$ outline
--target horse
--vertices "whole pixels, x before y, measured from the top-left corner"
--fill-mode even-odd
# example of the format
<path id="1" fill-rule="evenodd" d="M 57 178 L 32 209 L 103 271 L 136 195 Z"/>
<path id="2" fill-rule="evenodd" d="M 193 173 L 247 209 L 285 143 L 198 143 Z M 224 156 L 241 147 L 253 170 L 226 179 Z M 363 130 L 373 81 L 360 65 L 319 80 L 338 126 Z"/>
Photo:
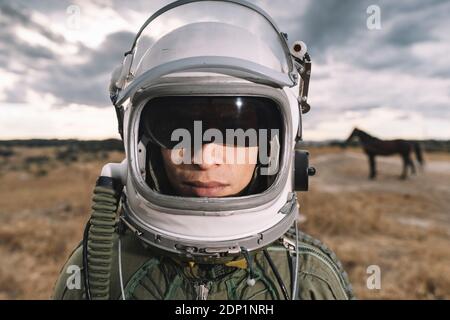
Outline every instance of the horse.
<path id="1" fill-rule="evenodd" d="M 365 153 L 367 154 L 369 160 L 370 170 L 369 179 L 375 179 L 376 175 L 376 171 L 375 156 L 379 155 L 382 156 L 386 156 L 396 154 L 400 154 L 403 160 L 403 170 L 400 179 L 407 179 L 407 167 L 410 166 L 412 174 L 416 173 L 415 167 L 410 155 L 411 151 L 414 150 L 417 160 L 422 167 L 424 162 L 420 145 L 416 142 L 398 139 L 394 140 L 382 140 L 372 136 L 356 127 L 352 132 L 343 145 L 346 146 L 354 137 L 358 137 Z"/>

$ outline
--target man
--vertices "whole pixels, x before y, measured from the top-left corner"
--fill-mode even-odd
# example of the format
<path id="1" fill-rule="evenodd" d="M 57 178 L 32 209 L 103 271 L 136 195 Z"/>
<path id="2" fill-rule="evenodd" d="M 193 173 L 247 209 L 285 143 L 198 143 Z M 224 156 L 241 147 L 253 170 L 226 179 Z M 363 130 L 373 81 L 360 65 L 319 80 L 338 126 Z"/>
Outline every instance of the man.
<path id="1" fill-rule="evenodd" d="M 306 153 L 294 150 L 296 142 L 301 139 L 301 114 L 310 108 L 306 101 L 310 71 L 310 61 L 304 43 L 296 42 L 289 51 L 286 35 L 280 32 L 270 17 L 259 8 L 244 1 L 192 1 L 175 2 L 159 10 L 143 25 L 120 67 L 113 74 L 110 91 L 118 115 L 119 129 L 125 143 L 126 159 L 120 164 L 108 164 L 103 168 L 94 191 L 92 215 L 86 227 L 82 244 L 75 250 L 64 267 L 55 287 L 54 299 L 349 299 L 354 296 L 345 273 L 333 253 L 319 242 L 297 230 L 298 205 L 295 190 L 307 191 L 307 175 L 313 171 L 308 166 Z M 69 270 L 81 270 L 82 282 L 74 286 L 74 274 Z"/>

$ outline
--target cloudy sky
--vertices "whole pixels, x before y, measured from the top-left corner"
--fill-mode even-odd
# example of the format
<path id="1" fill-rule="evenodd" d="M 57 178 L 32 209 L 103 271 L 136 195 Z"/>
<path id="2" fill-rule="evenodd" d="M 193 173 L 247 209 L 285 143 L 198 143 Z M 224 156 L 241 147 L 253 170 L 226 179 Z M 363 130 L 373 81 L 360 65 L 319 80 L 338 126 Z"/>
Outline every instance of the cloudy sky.
<path id="1" fill-rule="evenodd" d="M 341 139 L 348 135 L 352 127 L 357 126 L 381 137 L 390 138 L 397 137 L 421 139 L 433 138 L 450 139 L 450 1 L 414 0 L 407 1 L 293 0 L 251 0 L 273 16 L 281 30 L 288 33 L 290 42 L 299 39 L 307 42 L 313 61 L 313 69 L 309 101 L 313 109 L 304 118 L 304 140 Z M 114 110 L 110 104 L 107 89 L 110 73 L 121 62 L 124 51 L 128 50 L 135 33 L 146 19 L 169 0 L 124 1 L 114 0 L 80 1 L 51 0 L 35 1 L 0 1 L 0 139 L 21 138 L 99 138 L 118 137 Z"/>

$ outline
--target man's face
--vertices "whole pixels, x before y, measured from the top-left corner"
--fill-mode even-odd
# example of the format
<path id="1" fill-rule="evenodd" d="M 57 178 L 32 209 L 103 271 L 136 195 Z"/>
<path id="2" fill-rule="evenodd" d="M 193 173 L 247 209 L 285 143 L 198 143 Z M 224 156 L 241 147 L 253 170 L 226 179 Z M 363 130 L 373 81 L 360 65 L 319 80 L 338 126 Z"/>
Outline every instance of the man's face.
<path id="1" fill-rule="evenodd" d="M 192 160 L 190 164 L 185 163 L 179 164 L 173 160 L 183 156 L 185 149 L 161 149 L 165 170 L 170 183 L 178 195 L 184 196 L 205 197 L 222 197 L 235 195 L 242 191 L 249 183 L 252 178 L 256 164 L 258 150 L 257 146 L 251 147 L 229 146 L 210 143 L 204 144 L 202 148 L 192 155 Z M 230 154 L 236 156 L 230 158 Z"/>

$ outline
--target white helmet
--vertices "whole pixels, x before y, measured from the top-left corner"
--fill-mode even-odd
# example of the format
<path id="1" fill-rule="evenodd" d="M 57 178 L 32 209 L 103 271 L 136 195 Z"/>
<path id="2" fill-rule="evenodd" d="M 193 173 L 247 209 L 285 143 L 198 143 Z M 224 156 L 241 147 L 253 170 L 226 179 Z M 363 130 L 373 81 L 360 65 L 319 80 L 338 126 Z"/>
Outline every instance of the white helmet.
<path id="1" fill-rule="evenodd" d="M 122 219 L 143 241 L 168 253 L 173 253 L 191 260 L 205 262 L 233 258 L 243 250 L 254 251 L 264 247 L 281 237 L 297 219 L 298 207 L 295 189 L 307 190 L 308 169 L 307 153 L 295 152 L 295 144 L 301 137 L 301 114 L 309 109 L 306 99 L 310 72 L 310 60 L 303 42 L 295 42 L 290 50 L 287 43 L 287 35 L 280 32 L 270 17 L 258 7 L 245 1 L 181 0 L 165 6 L 149 18 L 139 31 L 121 66 L 114 71 L 110 87 L 111 97 L 118 115 L 119 127 L 125 146 L 126 158 L 121 165 L 107 164 L 102 173 L 121 180 L 124 188 Z M 195 107 L 214 120 L 216 109 L 230 108 L 228 114 L 237 118 L 234 106 L 236 101 L 265 120 L 265 128 L 279 128 L 279 134 L 270 137 L 268 161 L 264 165 L 258 162 L 253 178 L 245 192 L 231 197 L 185 197 L 170 192 L 160 158 L 160 148 L 168 142 L 163 139 L 173 129 L 171 120 L 177 118 L 177 112 Z"/>

